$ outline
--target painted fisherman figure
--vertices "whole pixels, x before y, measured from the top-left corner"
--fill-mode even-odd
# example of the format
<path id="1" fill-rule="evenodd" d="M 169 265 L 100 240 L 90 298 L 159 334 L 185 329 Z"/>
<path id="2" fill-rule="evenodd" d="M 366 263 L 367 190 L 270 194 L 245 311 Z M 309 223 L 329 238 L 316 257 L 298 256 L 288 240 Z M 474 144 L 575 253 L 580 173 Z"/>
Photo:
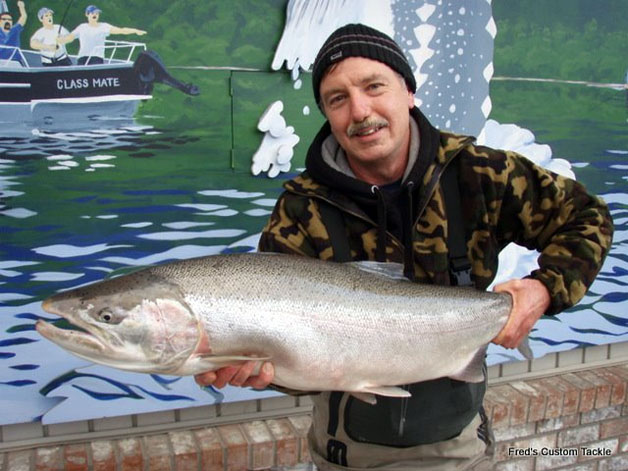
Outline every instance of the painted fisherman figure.
<path id="1" fill-rule="evenodd" d="M 30 43 L 31 48 L 37 50 L 41 51 L 41 60 L 43 66 L 68 66 L 73 65 L 68 55 L 64 45 L 59 45 L 57 41 L 58 37 L 67 35 L 69 32 L 65 27 L 55 24 L 53 18 L 54 11 L 46 7 L 42 7 L 38 12 L 38 18 L 42 24 L 41 28 L 37 30 L 31 38 Z"/>
<path id="2" fill-rule="evenodd" d="M 21 33 L 27 21 L 27 15 L 24 2 L 20 0 L 17 4 L 20 15 L 16 24 L 14 24 L 12 15 L 7 11 L 0 12 L 0 46 L 5 46 L 0 48 L 0 59 L 10 59 L 13 61 L 21 62 L 21 56 L 15 52 L 15 48 L 19 49 L 21 46 Z"/>
<path id="3" fill-rule="evenodd" d="M 80 43 L 77 64 L 81 65 L 100 64 L 104 64 L 105 46 L 105 41 L 108 36 L 112 34 L 131 35 L 129 34 L 145 35 L 146 31 L 133 28 L 119 27 L 106 23 L 99 22 L 100 15 L 103 11 L 94 5 L 89 5 L 84 12 L 88 22 L 79 25 L 68 35 L 59 38 L 59 44 L 66 44 L 73 41 L 78 38 Z"/>
<path id="4" fill-rule="evenodd" d="M 516 348 L 541 316 L 556 314 L 577 303 L 595 278 L 611 245 L 613 226 L 606 204 L 577 182 L 549 172 L 517 154 L 475 145 L 473 138 L 441 131 L 433 127 L 415 105 L 416 80 L 402 50 L 391 38 L 365 25 L 353 24 L 339 28 L 326 40 L 314 62 L 312 76 L 314 96 L 327 120 L 308 149 L 305 172 L 287 183 L 260 238 L 259 250 L 303 255 L 331 261 L 372 260 L 403 263 L 406 276 L 416 282 L 446 285 L 471 284 L 484 291 L 496 276 L 499 251 L 511 242 L 539 250 L 539 268 L 524 279 L 503 282 L 494 289 L 512 294 L 513 307 L 506 325 L 493 342 L 508 348 Z M 407 399 L 378 397 L 376 405 L 367 404 L 344 392 L 313 392 L 313 424 L 308 436 L 310 453 L 319 470 L 418 470 L 491 470 L 491 433 L 481 405 L 487 384 L 441 378 L 405 386 L 413 395 Z M 265 362 L 258 375 L 252 376 L 254 361 L 240 367 L 228 368 L 195 376 L 200 384 L 265 387 L 273 382 L 273 364 Z"/>

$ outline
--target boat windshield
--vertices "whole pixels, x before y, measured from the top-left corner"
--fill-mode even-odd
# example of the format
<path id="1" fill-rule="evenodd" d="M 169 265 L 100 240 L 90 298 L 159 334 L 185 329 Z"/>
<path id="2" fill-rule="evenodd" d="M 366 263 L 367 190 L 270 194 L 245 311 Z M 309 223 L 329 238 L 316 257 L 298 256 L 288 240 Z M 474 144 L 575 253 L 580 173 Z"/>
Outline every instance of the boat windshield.
<path id="1" fill-rule="evenodd" d="M 12 46 L 0 45 L 0 67 L 28 67 L 27 62 L 19 47 Z"/>
<path id="2" fill-rule="evenodd" d="M 146 46 L 144 43 L 125 41 L 106 40 L 104 47 L 100 46 L 96 48 L 97 53 L 104 52 L 104 59 L 105 63 L 129 63 L 134 61 L 138 53 L 146 50 Z"/>

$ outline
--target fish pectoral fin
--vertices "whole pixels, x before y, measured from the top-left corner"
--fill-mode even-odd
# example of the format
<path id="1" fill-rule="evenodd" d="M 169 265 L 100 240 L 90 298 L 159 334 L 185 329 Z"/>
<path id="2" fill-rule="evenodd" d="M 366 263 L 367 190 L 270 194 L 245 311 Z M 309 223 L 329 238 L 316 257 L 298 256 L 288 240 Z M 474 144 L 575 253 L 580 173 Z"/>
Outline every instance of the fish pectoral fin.
<path id="1" fill-rule="evenodd" d="M 484 365 L 485 361 L 487 346 L 484 346 L 476 352 L 469 363 L 461 370 L 455 374 L 449 376 L 450 378 L 461 381 L 472 383 L 476 383 L 483 382 L 485 379 Z"/>
<path id="2" fill-rule="evenodd" d="M 249 361 L 258 361 L 260 362 L 270 360 L 270 357 L 257 357 L 238 355 L 219 356 L 207 354 L 198 354 L 196 355 L 192 355 L 177 372 L 178 375 L 194 375 L 210 371 L 214 371 L 221 368 L 229 366 L 237 366 Z"/>

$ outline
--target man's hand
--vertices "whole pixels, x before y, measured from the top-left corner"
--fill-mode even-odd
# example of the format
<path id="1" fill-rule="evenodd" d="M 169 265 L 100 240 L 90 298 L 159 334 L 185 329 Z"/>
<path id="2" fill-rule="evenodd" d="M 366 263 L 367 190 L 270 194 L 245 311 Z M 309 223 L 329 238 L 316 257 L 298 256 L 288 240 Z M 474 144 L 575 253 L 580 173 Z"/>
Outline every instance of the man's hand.
<path id="1" fill-rule="evenodd" d="M 271 362 L 264 362 L 261 366 L 258 374 L 254 375 L 255 368 L 259 365 L 259 361 L 249 361 L 237 367 L 227 367 L 214 371 L 195 375 L 195 381 L 202 386 L 213 386 L 217 388 L 222 388 L 228 384 L 240 387 L 251 387 L 257 389 L 264 389 L 271 383 L 274 377 L 274 368 Z"/>
<path id="2" fill-rule="evenodd" d="M 546 311 L 550 304 L 550 296 L 546 287 L 540 281 L 532 279 L 522 279 L 518 280 L 511 280 L 495 286 L 494 292 L 506 292 L 512 295 L 513 305 L 510 315 L 506 324 L 497 336 L 493 339 L 493 343 L 509 348 L 516 348 L 519 344 L 530 331 L 538 320 Z"/>

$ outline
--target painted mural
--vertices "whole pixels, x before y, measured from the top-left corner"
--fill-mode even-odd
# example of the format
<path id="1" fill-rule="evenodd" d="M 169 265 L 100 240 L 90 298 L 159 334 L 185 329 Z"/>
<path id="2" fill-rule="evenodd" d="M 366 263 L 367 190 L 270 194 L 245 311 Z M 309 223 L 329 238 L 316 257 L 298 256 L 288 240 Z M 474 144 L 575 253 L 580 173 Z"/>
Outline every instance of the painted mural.
<path id="1" fill-rule="evenodd" d="M 358 20 L 394 36 L 412 62 L 419 87 L 415 101 L 438 127 L 472 135 L 490 146 L 516 150 L 554 171 L 577 178 L 606 199 L 615 218 L 616 236 L 604 269 L 583 302 L 568 312 L 540 321 L 531 338 L 536 358 L 552 351 L 628 340 L 628 315 L 624 308 L 628 290 L 627 207 L 628 104 L 624 80 L 627 64 L 620 64 L 619 43 L 628 41 L 628 8 L 620 3 L 580 0 L 571 2 L 570 15 L 558 17 L 542 1 L 524 0 L 518 8 L 505 7 L 506 0 L 342 0 L 133 1 L 110 0 L 105 4 L 91 5 L 75 1 L 6 2 L 14 26 L 26 12 L 19 43 L 0 48 L 0 174 L 0 424 L 40 421 L 46 424 L 251 399 L 277 394 L 230 388 L 201 390 L 191 379 L 126 373 L 79 360 L 36 335 L 34 321 L 54 317 L 41 311 L 41 300 L 54 292 L 86 284 L 142 266 L 210 254 L 254 250 L 260 232 L 281 190 L 281 183 L 301 170 L 308 144 L 323 120 L 311 96 L 310 67 L 319 46 L 335 27 Z M 81 51 L 79 27 L 92 14 L 113 27 L 102 50 L 102 63 L 95 64 Z M 523 275 L 535 266 L 535 254 L 509 246 L 502 257 L 500 279 Z M 32 41 L 47 20 L 67 39 L 64 51 L 43 49 L 44 41 Z M 515 353 L 491 345 L 489 364 L 517 359 Z M 585 55 L 582 40 L 597 44 L 597 57 Z M 42 65 L 49 60 L 61 61 L 66 53 L 71 64 Z M 46 75 L 51 86 L 36 85 Z"/>

